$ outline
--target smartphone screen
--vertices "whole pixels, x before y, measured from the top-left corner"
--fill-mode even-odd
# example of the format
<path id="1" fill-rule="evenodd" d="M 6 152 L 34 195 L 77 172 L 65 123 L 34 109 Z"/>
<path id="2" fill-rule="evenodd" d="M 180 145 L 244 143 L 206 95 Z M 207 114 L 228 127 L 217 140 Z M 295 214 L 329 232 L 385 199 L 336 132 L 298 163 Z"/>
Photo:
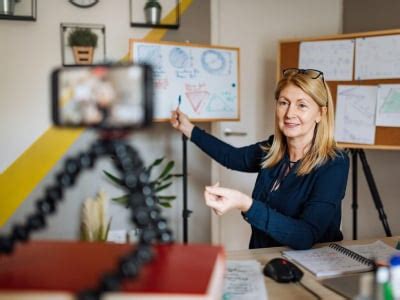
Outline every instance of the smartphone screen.
<path id="1" fill-rule="evenodd" d="M 81 126 L 107 128 L 121 128 L 142 127 L 151 122 L 152 102 L 152 84 L 149 67 L 141 65 L 99 65 L 95 66 L 72 67 L 58 69 L 53 74 L 53 120 L 58 126 L 74 127 Z"/>

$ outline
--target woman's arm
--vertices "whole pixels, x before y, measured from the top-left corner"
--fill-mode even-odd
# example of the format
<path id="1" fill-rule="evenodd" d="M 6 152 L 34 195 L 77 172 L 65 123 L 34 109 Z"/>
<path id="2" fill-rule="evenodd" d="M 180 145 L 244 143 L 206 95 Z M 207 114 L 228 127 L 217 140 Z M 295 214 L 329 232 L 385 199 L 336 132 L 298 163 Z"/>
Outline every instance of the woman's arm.
<path id="1" fill-rule="evenodd" d="M 277 241 L 294 249 L 307 249 L 312 247 L 326 232 L 333 219 L 335 213 L 341 205 L 341 201 L 344 197 L 346 188 L 349 165 L 348 157 L 344 155 L 338 158 L 319 175 L 309 199 L 306 203 L 300 218 L 293 218 L 282 214 L 271 208 L 266 204 L 260 201 L 254 200 L 249 210 L 244 214 L 244 218 L 255 227 L 265 232 Z"/>
<path id="2" fill-rule="evenodd" d="M 172 126 L 182 132 L 186 136 L 202 150 L 212 158 L 224 166 L 234 170 L 246 172 L 255 172 L 259 171 L 261 162 L 265 153 L 261 148 L 262 143 L 258 143 L 245 147 L 237 148 L 224 142 L 200 129 L 191 123 L 186 115 L 178 110 L 172 112 L 171 121 Z"/>

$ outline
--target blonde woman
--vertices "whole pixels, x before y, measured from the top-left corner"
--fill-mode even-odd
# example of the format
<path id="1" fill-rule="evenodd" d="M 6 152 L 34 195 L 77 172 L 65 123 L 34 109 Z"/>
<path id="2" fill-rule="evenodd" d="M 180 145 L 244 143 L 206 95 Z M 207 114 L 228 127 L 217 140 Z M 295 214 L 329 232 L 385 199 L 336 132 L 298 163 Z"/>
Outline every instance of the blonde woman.
<path id="1" fill-rule="evenodd" d="M 334 114 L 332 98 L 322 72 L 317 70 L 292 68 L 284 70 L 283 75 L 276 88 L 275 134 L 267 140 L 246 147 L 236 148 L 208 134 L 191 123 L 186 115 L 178 110 L 172 112 L 171 121 L 172 126 L 180 131 L 212 158 L 226 167 L 234 170 L 246 172 L 257 172 L 258 176 L 251 197 L 239 191 L 217 186 L 207 186 L 204 193 L 206 203 L 216 214 L 221 215 L 232 209 L 240 210 L 245 220 L 251 225 L 252 231 L 249 248 L 257 248 L 279 246 L 285 245 L 296 249 L 308 249 L 316 243 L 342 240 L 343 236 L 340 230 L 341 216 L 341 202 L 345 194 L 349 165 L 349 160 L 346 154 L 337 148 L 333 135 Z"/>

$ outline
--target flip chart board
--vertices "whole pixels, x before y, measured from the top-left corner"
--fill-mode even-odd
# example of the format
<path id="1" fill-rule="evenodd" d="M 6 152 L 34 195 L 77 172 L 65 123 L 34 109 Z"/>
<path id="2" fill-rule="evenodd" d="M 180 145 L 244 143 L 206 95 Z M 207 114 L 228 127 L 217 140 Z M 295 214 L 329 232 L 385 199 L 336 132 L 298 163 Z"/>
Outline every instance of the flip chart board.
<path id="1" fill-rule="evenodd" d="M 155 95 L 155 108 L 154 117 L 155 121 L 165 121 L 170 119 L 171 111 L 179 107 L 193 121 L 206 121 L 239 120 L 240 110 L 239 87 L 239 49 L 237 48 L 190 44 L 186 43 L 154 42 L 130 39 L 130 57 L 133 62 L 147 63 L 153 66 Z"/>

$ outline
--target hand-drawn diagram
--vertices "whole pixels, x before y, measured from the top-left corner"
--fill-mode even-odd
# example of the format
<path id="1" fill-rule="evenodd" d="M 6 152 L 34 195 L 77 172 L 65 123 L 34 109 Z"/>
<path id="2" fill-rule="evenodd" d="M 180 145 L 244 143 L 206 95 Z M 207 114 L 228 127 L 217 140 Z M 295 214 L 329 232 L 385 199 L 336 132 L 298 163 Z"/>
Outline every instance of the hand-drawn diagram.
<path id="1" fill-rule="evenodd" d="M 378 87 L 378 95 L 376 116 L 376 126 L 400 127 L 400 84 L 385 84 Z"/>
<path id="2" fill-rule="evenodd" d="M 211 49 L 203 52 L 201 56 L 201 61 L 203 69 L 207 72 L 214 75 L 226 75 L 230 74 L 232 62 L 230 53 L 226 53 L 221 51 L 213 50 L 215 49 Z"/>
<path id="3" fill-rule="evenodd" d="M 301 42 L 300 49 L 299 67 L 304 69 L 308 68 L 322 70 L 324 73 L 325 80 L 352 80 L 353 70 L 354 40 L 337 40 L 333 41 Z"/>
<path id="4" fill-rule="evenodd" d="M 336 116 L 335 137 L 337 141 L 344 142 L 354 143 L 373 144 L 375 140 L 375 116 L 376 104 L 377 86 L 343 86 L 339 85 L 337 95 Z"/>
<path id="5" fill-rule="evenodd" d="M 149 63 L 153 66 L 156 75 L 154 84 L 155 92 L 155 119 L 166 119 L 170 117 L 170 111 L 177 108 L 179 102 L 179 108 L 191 118 L 198 120 L 230 120 L 239 118 L 238 59 L 238 49 L 230 48 L 219 48 L 163 43 L 142 42 L 134 41 L 132 45 L 133 61 Z"/>
<path id="6" fill-rule="evenodd" d="M 397 78 L 400 77 L 400 35 L 387 35 L 385 36 L 362 38 L 356 39 L 356 49 L 355 72 L 355 79 L 359 80 L 372 79 Z"/>
<path id="7" fill-rule="evenodd" d="M 189 50 L 184 50 L 180 47 L 175 47 L 170 51 L 169 56 L 169 61 L 172 67 L 176 68 L 176 75 L 178 78 L 187 79 L 192 79 L 197 77 L 199 73 L 199 71 L 194 67 L 193 62 L 193 58 Z"/>

